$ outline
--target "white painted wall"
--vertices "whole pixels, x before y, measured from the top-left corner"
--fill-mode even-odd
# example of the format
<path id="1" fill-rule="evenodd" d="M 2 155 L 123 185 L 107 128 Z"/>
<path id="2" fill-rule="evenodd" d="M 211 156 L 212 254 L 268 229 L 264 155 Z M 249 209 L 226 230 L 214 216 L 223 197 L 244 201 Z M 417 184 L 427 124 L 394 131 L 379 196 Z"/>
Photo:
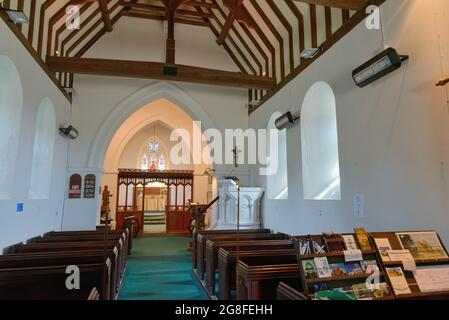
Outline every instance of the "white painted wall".
<path id="1" fill-rule="evenodd" d="M 247 128 L 249 121 L 247 114 L 247 90 L 241 89 L 176 82 L 171 83 L 140 79 L 86 76 L 76 76 L 74 83 L 76 94 L 73 101 L 72 123 L 80 132 L 79 138 L 70 144 L 69 173 L 75 172 L 83 174 L 94 173 L 101 185 L 103 174 L 103 158 L 107 148 L 115 133 L 129 116 L 145 105 L 157 99 L 165 98 L 178 105 L 193 119 L 203 121 L 203 129 L 214 128 L 221 130 L 228 128 Z M 162 23 L 155 21 L 123 17 L 114 27 L 114 31 L 104 36 L 87 52 L 86 57 L 154 61 L 163 61 L 165 56 L 165 37 L 162 33 Z M 225 50 L 216 44 L 214 35 L 208 28 L 188 26 L 183 26 L 176 29 L 177 49 L 177 63 L 225 70 L 236 71 L 236 67 Z M 65 205 L 64 226 L 65 230 L 86 229 L 94 227 L 96 223 L 100 199 L 90 200 L 67 200 Z M 249 173 L 243 166 L 236 172 L 247 184 Z M 224 166 L 217 174 L 223 175 L 231 170 L 231 166 Z M 109 174 L 105 181 L 111 185 L 113 179 Z"/>
<path id="2" fill-rule="evenodd" d="M 434 85 L 436 80 L 448 75 L 449 41 L 446 34 L 449 29 L 449 0 L 391 0 L 382 5 L 383 24 L 385 29 L 385 45 L 393 46 L 402 54 L 410 54 L 410 61 L 398 71 L 363 89 L 356 88 L 351 77 L 351 71 L 383 49 L 381 31 L 369 31 L 361 24 L 251 116 L 250 126 L 263 129 L 274 111 L 286 112 L 292 107 L 300 109 L 304 96 L 312 84 L 320 80 L 328 82 L 332 87 L 336 96 L 342 195 L 342 201 L 303 201 L 300 125 L 288 129 L 289 200 L 265 200 L 264 211 L 265 227 L 292 234 L 351 231 L 354 227 L 363 226 L 372 231 L 407 229 L 435 229 L 439 231 L 444 241 L 449 244 L 449 168 L 449 121 L 447 91 Z M 353 196 L 358 193 L 365 195 L 365 217 L 355 218 L 353 208 Z M 264 185 L 265 179 L 259 176 L 257 168 L 252 169 L 252 181 L 254 185 Z"/>
<path id="3" fill-rule="evenodd" d="M 8 56 L 15 64 L 21 77 L 23 89 L 23 106 L 20 126 L 19 147 L 12 181 L 13 189 L 9 200 L 0 200 L 0 250 L 7 246 L 52 230 L 59 230 L 61 226 L 61 221 L 63 209 L 63 201 L 65 193 L 66 177 L 65 171 L 67 159 L 67 140 L 57 134 L 55 139 L 50 199 L 30 200 L 29 196 L 34 137 L 38 107 L 43 99 L 47 97 L 51 100 L 55 107 L 56 126 L 63 124 L 69 116 L 70 104 L 60 92 L 6 25 L 0 18 L 0 55 Z M 24 203 L 24 213 L 16 214 L 16 205 L 19 201 Z"/>

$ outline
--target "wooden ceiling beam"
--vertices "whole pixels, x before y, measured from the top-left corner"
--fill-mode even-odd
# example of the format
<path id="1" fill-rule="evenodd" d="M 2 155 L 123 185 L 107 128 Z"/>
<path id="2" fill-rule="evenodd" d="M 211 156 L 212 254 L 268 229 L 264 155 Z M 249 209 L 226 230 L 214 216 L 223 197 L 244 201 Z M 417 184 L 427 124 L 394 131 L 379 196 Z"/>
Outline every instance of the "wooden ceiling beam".
<path id="1" fill-rule="evenodd" d="M 44 36 L 45 18 L 46 10 L 57 0 L 47 0 L 40 6 L 39 17 L 39 21 L 38 38 L 37 51 L 40 56 L 42 56 L 42 51 Z"/>
<path id="2" fill-rule="evenodd" d="M 250 67 L 255 75 L 256 74 L 262 75 L 262 66 L 252 49 L 249 46 L 243 38 L 240 33 L 235 26 L 232 26 L 231 29 L 238 40 L 245 48 L 254 61 L 257 65 L 259 69 L 259 73 L 254 69 L 249 61 L 240 49 L 237 49 L 237 50 L 245 61 Z M 226 15 L 222 8 L 219 7 L 217 11 L 221 16 L 224 19 L 226 19 Z M 224 27 L 220 21 L 213 11 L 210 11 L 213 13 L 216 22 L 220 27 Z M 235 43 L 234 44 L 238 47 L 236 48 L 240 47 Z M 228 39 L 232 40 L 232 36 Z"/>
<path id="3" fill-rule="evenodd" d="M 66 30 L 66 25 L 64 24 L 66 23 L 62 24 L 61 25 L 56 32 L 55 36 L 54 45 L 56 51 L 59 51 L 60 55 L 64 55 L 63 52 L 64 43 L 62 40 L 60 41 L 61 34 Z M 84 12 L 94 3 L 92 2 L 87 2 L 87 3 L 81 6 L 79 13 L 80 13 L 80 17 L 83 16 Z M 82 25 L 81 23 L 80 28 L 80 30 Z"/>
<path id="4" fill-rule="evenodd" d="M 337 8 L 349 10 L 355 10 L 357 11 L 363 8 L 367 5 L 367 0 L 296 0 L 294 1 L 301 2 L 316 5 L 318 5 Z"/>
<path id="5" fill-rule="evenodd" d="M 266 0 L 271 9 L 277 17 L 287 31 L 288 32 L 288 36 L 289 42 L 288 40 L 289 48 L 289 59 L 290 73 L 294 68 L 295 56 L 293 44 L 293 29 L 290 23 L 279 8 L 275 3 L 274 0 Z"/>
<path id="6" fill-rule="evenodd" d="M 299 38 L 299 42 L 300 52 L 302 52 L 305 48 L 305 35 L 304 28 L 305 30 L 304 23 L 304 17 L 302 13 L 294 3 L 293 0 L 286 0 L 286 4 L 287 4 L 289 8 L 296 17 L 298 21 Z"/>
<path id="7" fill-rule="evenodd" d="M 286 76 L 285 63 L 285 51 L 283 38 L 270 19 L 266 14 L 264 11 L 256 1 L 257 0 L 250 0 L 250 1 L 257 13 L 273 35 L 276 39 L 278 41 L 280 54 L 280 63 L 281 79 L 282 79 Z M 274 61 L 275 65 L 276 63 L 276 57 L 273 57 Z"/>
<path id="8" fill-rule="evenodd" d="M 197 2 L 192 0 L 184 3 L 184 5 L 193 6 L 193 7 L 202 8 L 217 9 L 217 5 L 213 3 L 201 2 Z"/>
<path id="9" fill-rule="evenodd" d="M 160 13 L 145 12 L 137 11 L 130 10 L 132 11 L 125 11 L 122 15 L 124 16 L 145 19 L 150 20 L 165 21 L 166 19 L 165 15 L 161 15 Z M 208 23 L 204 22 L 203 20 L 193 19 L 189 19 L 181 17 L 175 17 L 175 23 L 179 23 L 184 24 L 197 26 L 204 27 L 209 27 Z"/>
<path id="10" fill-rule="evenodd" d="M 223 48 L 227 51 L 231 58 L 237 66 L 242 73 L 247 73 L 243 65 L 242 65 L 237 57 L 227 44 L 227 42 L 223 43 Z M 220 33 L 217 28 L 213 25 L 210 19 L 205 19 L 203 20 L 207 21 L 211 30 L 217 38 L 220 34 Z M 199 11 L 204 12 L 203 10 L 207 10 L 209 13 L 213 15 L 215 20 L 217 19 L 216 15 L 215 14 L 212 10 L 211 8 L 202 8 L 199 7 L 195 8 Z"/>
<path id="11" fill-rule="evenodd" d="M 245 63 L 249 70 L 252 74 L 257 74 L 257 72 L 254 67 L 243 52 L 241 48 L 236 42 L 230 34 L 227 38 L 227 40 L 235 49 L 235 50 L 241 58 Z M 216 16 L 215 20 L 218 26 L 222 31 L 224 27 L 225 27 Z M 236 35 L 235 31 L 232 25 L 231 29 Z M 248 74 L 249 72 L 244 71 Z M 226 18 L 226 16 L 223 17 Z"/>
<path id="12" fill-rule="evenodd" d="M 203 84 L 245 88 L 251 88 L 270 89 L 276 84 L 274 79 L 268 77 L 264 77 L 226 71 L 210 69 L 181 65 L 171 65 L 177 69 L 177 75 L 173 76 L 165 75 L 163 71 L 167 64 L 156 62 L 149 62 L 118 60 L 79 58 L 59 57 L 51 56 L 47 58 L 47 65 L 51 71 L 56 72 L 102 76 L 110 76 L 138 78 L 190 82 Z"/>
<path id="13" fill-rule="evenodd" d="M 247 10 L 243 4 L 243 0 L 223 0 L 224 6 L 228 8 L 229 14 L 227 18 L 223 29 L 220 35 L 217 40 L 217 43 L 221 46 L 228 35 L 235 20 L 239 22 L 248 26 L 252 28 L 256 28 L 257 24 Z"/>
<path id="14" fill-rule="evenodd" d="M 100 9 L 101 10 L 102 18 L 104 23 L 105 29 L 109 32 L 111 32 L 113 29 L 111 20 L 108 9 L 108 0 L 98 0 Z"/>
<path id="15" fill-rule="evenodd" d="M 157 13 L 164 13 L 166 12 L 166 8 L 162 6 L 160 6 L 148 4 L 139 3 L 123 2 L 123 5 L 133 9 L 137 9 L 146 10 Z M 177 9 L 175 13 L 175 16 L 180 15 L 187 16 L 202 17 L 211 18 L 211 15 L 204 13 L 189 10 Z"/>

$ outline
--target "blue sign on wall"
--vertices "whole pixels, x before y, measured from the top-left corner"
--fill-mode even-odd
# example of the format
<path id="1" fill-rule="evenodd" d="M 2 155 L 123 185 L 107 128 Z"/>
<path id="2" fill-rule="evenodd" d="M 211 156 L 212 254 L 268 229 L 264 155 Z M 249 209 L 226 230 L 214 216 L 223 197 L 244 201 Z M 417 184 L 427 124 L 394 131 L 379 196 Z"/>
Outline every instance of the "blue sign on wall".
<path id="1" fill-rule="evenodd" d="M 23 213 L 24 211 L 24 203 L 17 203 L 16 208 L 16 212 L 19 213 Z"/>

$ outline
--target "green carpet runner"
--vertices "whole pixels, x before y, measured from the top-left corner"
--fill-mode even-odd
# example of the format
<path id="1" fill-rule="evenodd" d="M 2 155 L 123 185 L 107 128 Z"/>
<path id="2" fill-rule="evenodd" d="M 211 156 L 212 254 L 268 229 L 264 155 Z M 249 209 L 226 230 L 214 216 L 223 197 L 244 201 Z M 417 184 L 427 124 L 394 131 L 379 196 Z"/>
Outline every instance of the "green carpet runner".
<path id="1" fill-rule="evenodd" d="M 145 237 L 140 239 L 134 239 L 133 244 L 133 251 L 128 260 L 125 276 L 119 297 L 119 300 L 207 300 L 208 298 L 201 288 L 192 272 L 191 256 L 191 252 L 186 250 L 190 238 L 176 237 Z"/>

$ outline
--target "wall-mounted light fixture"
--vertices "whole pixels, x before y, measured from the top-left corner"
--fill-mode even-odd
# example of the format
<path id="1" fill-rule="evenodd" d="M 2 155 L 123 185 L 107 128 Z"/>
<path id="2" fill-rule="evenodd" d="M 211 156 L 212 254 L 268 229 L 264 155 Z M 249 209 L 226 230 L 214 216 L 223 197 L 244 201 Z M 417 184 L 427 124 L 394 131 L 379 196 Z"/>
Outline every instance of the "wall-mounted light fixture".
<path id="1" fill-rule="evenodd" d="M 248 105 L 249 108 L 254 108 L 259 106 L 262 102 L 257 100 L 253 100 L 249 102 Z"/>
<path id="2" fill-rule="evenodd" d="M 60 133 L 65 137 L 70 138 L 68 139 L 74 140 L 78 137 L 79 133 L 77 129 L 76 129 L 71 125 L 65 124 L 65 125 L 59 128 Z"/>
<path id="3" fill-rule="evenodd" d="M 304 59 L 311 59 L 315 57 L 317 55 L 322 51 L 322 48 L 308 48 L 306 49 L 300 53 L 300 57 Z"/>
<path id="4" fill-rule="evenodd" d="M 383 51 L 353 71 L 352 74 L 354 80 L 357 86 L 361 88 L 366 86 L 371 83 L 400 68 L 403 62 L 409 59 L 409 56 L 405 55 L 399 55 L 394 48 L 388 48 Z"/>
<path id="5" fill-rule="evenodd" d="M 8 16 L 11 21 L 17 24 L 28 24 L 31 22 L 30 21 L 23 11 L 16 10 L 5 8 L 3 8 L 3 4 L 0 4 L 0 10 L 5 12 Z"/>
<path id="6" fill-rule="evenodd" d="M 62 88 L 64 89 L 66 93 L 71 94 L 75 94 L 76 92 L 74 88 L 72 87 L 67 86 Z"/>
<path id="7" fill-rule="evenodd" d="M 278 130 L 283 130 L 292 127 L 299 118 L 300 120 L 300 117 L 298 116 L 294 116 L 290 111 L 284 114 L 280 117 L 275 120 L 275 125 Z"/>

